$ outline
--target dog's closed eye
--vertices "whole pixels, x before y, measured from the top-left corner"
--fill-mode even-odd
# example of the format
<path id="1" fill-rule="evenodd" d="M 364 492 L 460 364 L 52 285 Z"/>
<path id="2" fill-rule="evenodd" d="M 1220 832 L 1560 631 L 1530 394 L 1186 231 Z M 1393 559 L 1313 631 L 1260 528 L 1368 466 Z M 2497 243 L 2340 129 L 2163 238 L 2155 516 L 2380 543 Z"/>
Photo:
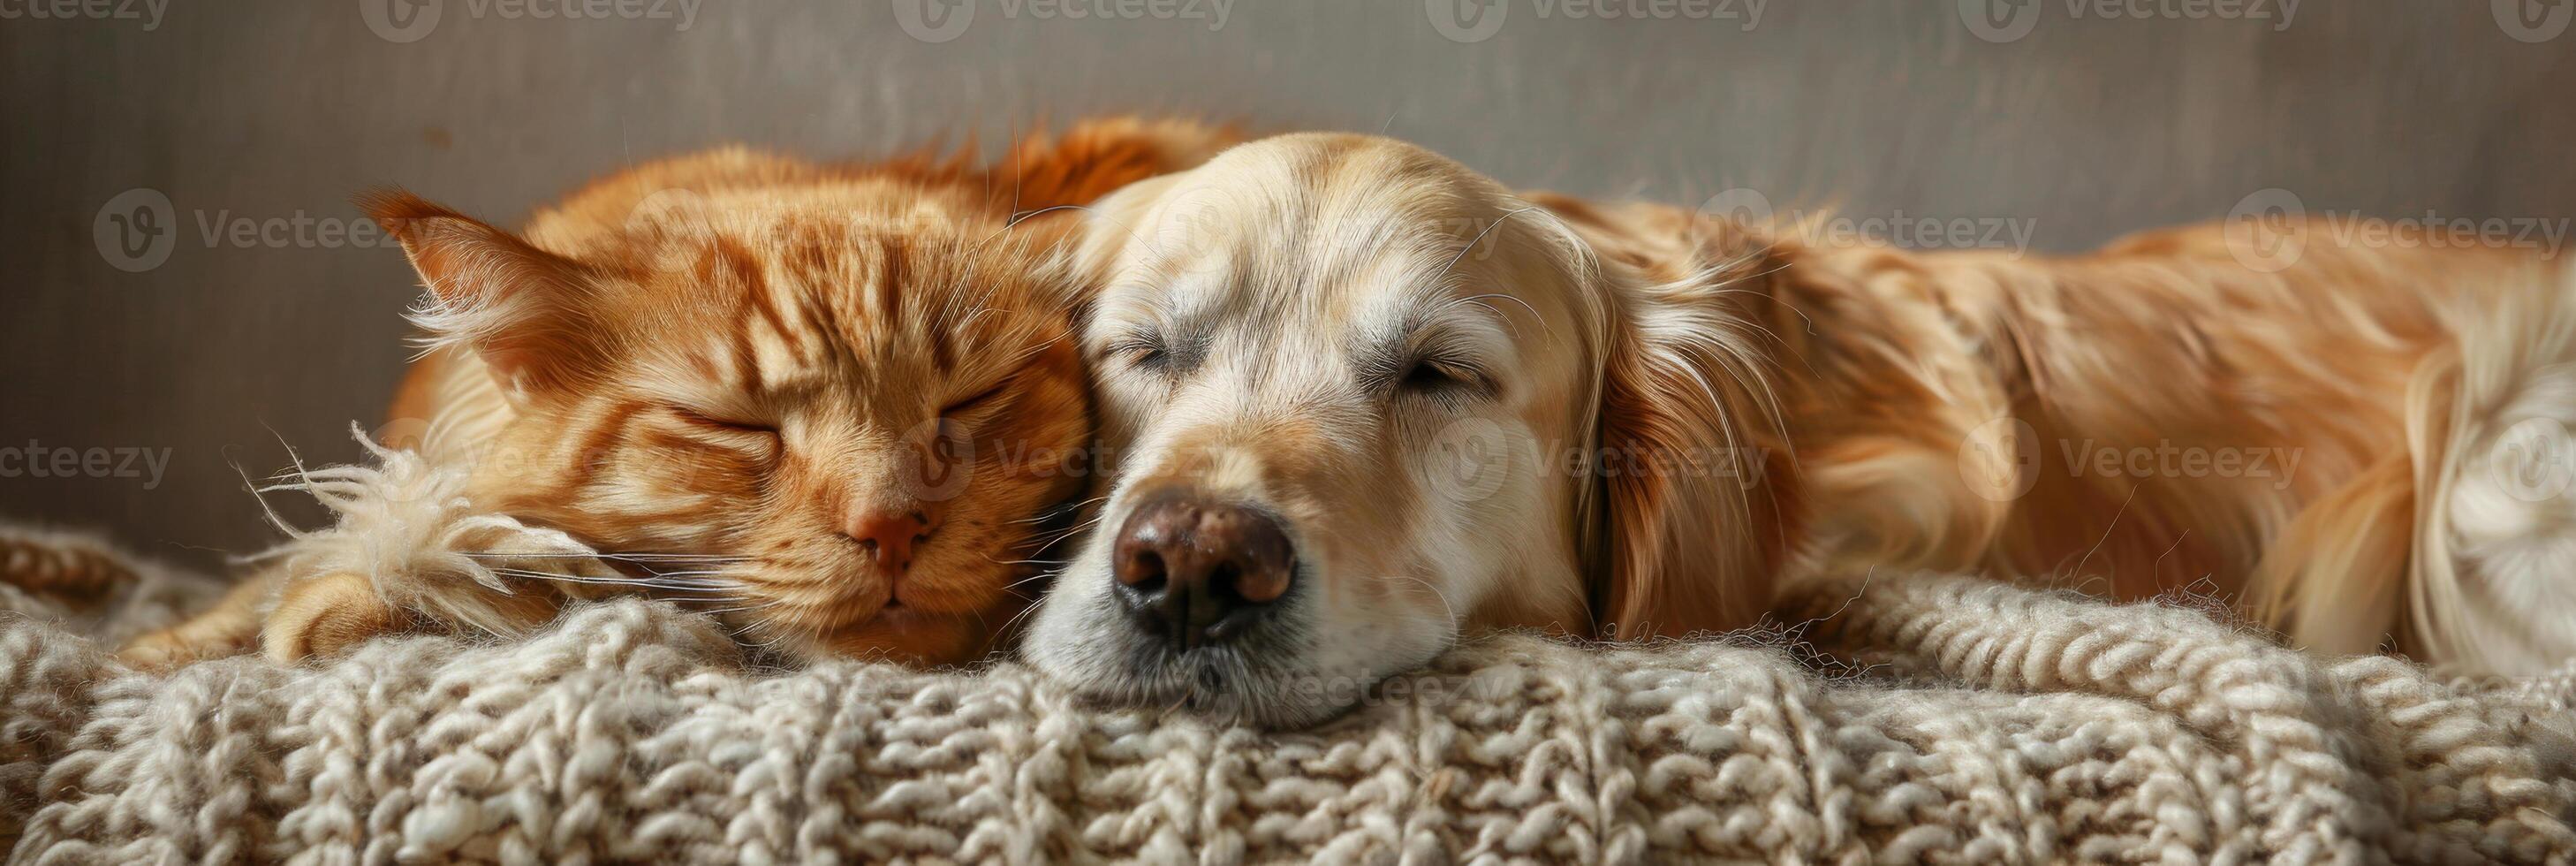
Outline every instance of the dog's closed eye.
<path id="1" fill-rule="evenodd" d="M 1388 400 L 1429 399 L 1445 406 L 1454 406 L 1465 401 L 1490 397 L 1497 391 L 1492 377 L 1464 354 L 1434 349 L 1405 356 L 1395 356 L 1371 366 L 1364 381 L 1373 381 Z"/>
<path id="2" fill-rule="evenodd" d="M 1160 333 L 1152 331 L 1138 331 L 1120 337 L 1111 342 L 1102 353 L 1104 360 L 1114 361 L 1136 371 L 1159 376 L 1170 375 L 1173 367 L 1172 351 Z"/>
<path id="3" fill-rule="evenodd" d="M 1481 372 L 1455 359 L 1432 357 L 1415 359 L 1396 382 L 1397 391 L 1425 395 L 1440 395 L 1464 392 L 1476 394 L 1486 390 Z"/>

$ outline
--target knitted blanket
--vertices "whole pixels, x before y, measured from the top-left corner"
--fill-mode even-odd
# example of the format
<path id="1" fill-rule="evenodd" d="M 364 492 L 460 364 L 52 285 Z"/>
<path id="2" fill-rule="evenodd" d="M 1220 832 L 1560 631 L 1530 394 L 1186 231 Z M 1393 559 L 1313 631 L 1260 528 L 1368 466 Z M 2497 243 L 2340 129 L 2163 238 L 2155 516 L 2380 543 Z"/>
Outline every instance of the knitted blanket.
<path id="1" fill-rule="evenodd" d="M 2313 659 L 2180 604 L 2106 605 L 2070 596 L 1932 576 L 1815 582 L 1789 599 L 1790 634 L 1605 649 L 1512 634 L 1472 640 L 1421 673 L 1391 681 L 1350 717 L 1309 732 L 1262 733 L 1173 714 L 1088 707 L 1015 662 L 941 673 L 846 661 L 782 668 L 747 659 L 708 618 L 630 599 L 578 606 L 536 636 L 507 643 L 424 636 L 379 640 L 342 657 L 289 670 L 249 656 L 145 675 L 114 662 L 104 640 L 165 620 L 202 580 L 130 561 L 131 581 L 86 593 L 0 588 L 0 848 L 12 863 L 596 861 L 756 862 L 1000 861 L 1660 862 L 1737 859 L 1783 862 L 2285 861 L 2566 863 L 2576 859 L 2576 678 L 2454 682 L 2392 658 Z M 113 550 L 17 534 L 0 556 L 55 556 L 66 569 L 118 562 Z"/>

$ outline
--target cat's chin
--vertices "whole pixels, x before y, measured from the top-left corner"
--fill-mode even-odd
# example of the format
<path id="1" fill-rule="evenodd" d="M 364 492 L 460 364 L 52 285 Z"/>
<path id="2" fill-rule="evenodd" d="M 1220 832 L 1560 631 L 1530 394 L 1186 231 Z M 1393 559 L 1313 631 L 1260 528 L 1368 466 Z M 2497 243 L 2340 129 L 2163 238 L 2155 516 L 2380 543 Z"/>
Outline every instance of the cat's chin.
<path id="1" fill-rule="evenodd" d="M 841 626 L 816 641 L 824 651 L 836 656 L 874 660 L 889 660 L 917 667 L 962 663 L 982 656 L 991 647 L 985 619 L 976 615 L 938 613 L 903 604 L 891 604 L 864 621 Z"/>

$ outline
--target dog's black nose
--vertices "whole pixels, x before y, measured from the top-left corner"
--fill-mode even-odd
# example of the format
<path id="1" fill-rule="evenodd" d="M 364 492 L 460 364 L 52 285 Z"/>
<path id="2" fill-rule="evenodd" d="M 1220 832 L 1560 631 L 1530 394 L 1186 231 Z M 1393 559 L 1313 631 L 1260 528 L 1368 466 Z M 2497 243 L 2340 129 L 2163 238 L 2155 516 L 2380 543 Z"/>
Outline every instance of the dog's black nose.
<path id="1" fill-rule="evenodd" d="M 1276 519 L 1244 507 L 1216 503 L 1185 493 L 1166 493 L 1147 500 L 1125 522 L 1115 541 L 1115 592 L 1144 628 L 1165 637 L 1175 651 L 1226 641 L 1243 632 L 1291 588 L 1295 564 L 1292 544 Z"/>

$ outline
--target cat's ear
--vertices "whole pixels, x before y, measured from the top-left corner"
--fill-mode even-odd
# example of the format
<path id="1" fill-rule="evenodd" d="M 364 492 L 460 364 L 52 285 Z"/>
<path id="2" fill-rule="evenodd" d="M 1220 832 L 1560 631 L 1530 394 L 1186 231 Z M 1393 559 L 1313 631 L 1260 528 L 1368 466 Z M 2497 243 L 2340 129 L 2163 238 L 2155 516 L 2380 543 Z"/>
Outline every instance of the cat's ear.
<path id="1" fill-rule="evenodd" d="M 410 316 L 434 345 L 460 345 L 472 348 L 514 397 L 563 386 L 589 366 L 594 351 L 587 339 L 597 276 L 588 266 L 537 248 L 512 234 L 398 189 L 372 192 L 360 198 L 360 206 L 396 239 L 427 286 L 431 297 Z"/>

